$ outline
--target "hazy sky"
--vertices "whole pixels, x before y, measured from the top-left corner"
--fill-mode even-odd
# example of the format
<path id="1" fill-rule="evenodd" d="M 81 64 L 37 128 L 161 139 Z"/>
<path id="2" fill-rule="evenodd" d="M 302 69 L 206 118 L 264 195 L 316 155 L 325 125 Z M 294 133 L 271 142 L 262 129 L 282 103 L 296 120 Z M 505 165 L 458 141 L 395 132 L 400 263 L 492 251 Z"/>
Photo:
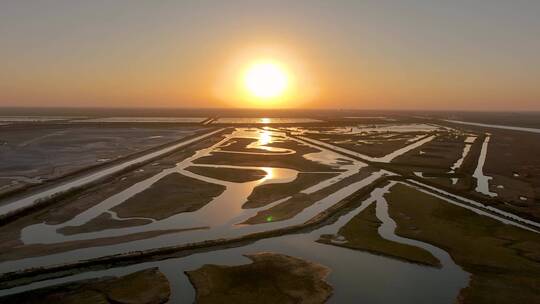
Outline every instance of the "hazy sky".
<path id="1" fill-rule="evenodd" d="M 241 66 L 252 60 L 269 57 L 281 61 L 297 80 L 286 106 L 320 108 L 540 110 L 540 0 L 476 0 L 316 1 L 179 1 L 93 0 L 89 1 L 1 0 L 0 5 L 0 106 L 96 106 L 239 107 L 253 106 L 239 98 L 233 88 Z"/>

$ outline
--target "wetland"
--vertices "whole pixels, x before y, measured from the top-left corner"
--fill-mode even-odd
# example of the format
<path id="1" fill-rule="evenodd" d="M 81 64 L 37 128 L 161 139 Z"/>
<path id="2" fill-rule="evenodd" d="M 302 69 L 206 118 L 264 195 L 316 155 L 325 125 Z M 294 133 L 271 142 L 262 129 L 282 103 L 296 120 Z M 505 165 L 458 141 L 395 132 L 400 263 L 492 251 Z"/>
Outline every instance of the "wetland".
<path id="1" fill-rule="evenodd" d="M 441 120 L 398 116 L 369 117 L 351 115 L 340 118 L 286 118 L 267 121 L 260 118 L 152 118 L 68 119 L 61 126 L 57 120 L 14 122 L 0 127 L 0 134 L 7 147 L 0 154 L 14 160 L 0 178 L 6 185 L 0 208 L 4 220 L 0 224 L 0 303 L 223 303 L 352 303 L 504 303 L 540 301 L 536 291 L 540 283 L 537 165 L 526 150 L 536 149 L 534 132 L 520 137 L 511 130 L 488 130 Z M 36 148 L 44 152 L 84 145 L 87 160 L 76 161 L 64 152 L 57 154 L 64 162 L 39 163 Z M 78 140 L 62 143 L 56 138 L 69 131 Z M 110 134 L 125 137 L 123 144 Z M 45 126 L 31 132 L 34 124 Z"/>

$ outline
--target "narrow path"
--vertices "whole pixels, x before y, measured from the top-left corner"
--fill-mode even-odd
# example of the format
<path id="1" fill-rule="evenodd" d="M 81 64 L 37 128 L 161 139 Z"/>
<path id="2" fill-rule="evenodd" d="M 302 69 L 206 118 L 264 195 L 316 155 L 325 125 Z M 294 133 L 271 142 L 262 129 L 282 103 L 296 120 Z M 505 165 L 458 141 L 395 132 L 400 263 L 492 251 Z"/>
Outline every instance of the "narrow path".
<path id="1" fill-rule="evenodd" d="M 540 228 L 540 223 L 526 219 L 516 215 L 501 210 L 464 197 L 427 184 L 410 178 L 406 181 L 428 190 L 433 195 L 442 195 L 448 198 L 454 199 L 463 203 L 459 206 L 475 209 L 475 210 L 489 214 L 494 218 L 500 221 L 508 224 L 512 224 L 521 228 L 540 233 L 538 230 L 530 227 Z M 324 143 L 324 147 L 330 150 L 348 157 L 356 157 L 355 152 L 347 149 L 334 146 L 333 145 Z M 396 171 L 385 169 L 397 175 L 403 176 Z M 370 165 L 377 166 L 377 162 L 370 162 Z M 312 143 L 309 141 L 305 141 L 307 143 L 318 145 L 318 143 Z M 297 137 L 299 140 L 304 141 L 303 138 Z"/>
<path id="2" fill-rule="evenodd" d="M 407 183 L 422 188 L 421 191 L 426 192 L 431 195 L 441 198 L 449 202 L 457 205 L 461 207 L 469 209 L 483 215 L 485 215 L 500 221 L 506 224 L 510 224 L 533 232 L 540 233 L 540 231 L 524 225 L 521 223 L 538 228 L 540 228 L 540 223 L 535 222 L 501 210 L 455 194 L 453 194 L 443 190 L 412 179 L 407 179 Z"/>
<path id="3" fill-rule="evenodd" d="M 489 124 L 472 122 L 463 121 L 455 120 L 442 120 L 444 121 L 452 123 L 468 125 L 475 126 L 491 128 L 510 130 L 516 131 L 520 131 L 534 133 L 540 133 L 540 129 L 536 128 L 519 127 L 504 125 Z"/>
<path id="4" fill-rule="evenodd" d="M 379 162 L 388 163 L 397 157 L 423 145 L 428 142 L 432 141 L 435 137 L 435 135 L 430 135 L 432 136 L 427 136 L 411 144 L 390 153 L 382 157 L 373 157 L 353 151 L 337 146 L 314 139 L 302 136 L 298 136 L 298 139 L 325 147 L 343 153 L 357 157 L 365 161 L 374 162 Z"/>

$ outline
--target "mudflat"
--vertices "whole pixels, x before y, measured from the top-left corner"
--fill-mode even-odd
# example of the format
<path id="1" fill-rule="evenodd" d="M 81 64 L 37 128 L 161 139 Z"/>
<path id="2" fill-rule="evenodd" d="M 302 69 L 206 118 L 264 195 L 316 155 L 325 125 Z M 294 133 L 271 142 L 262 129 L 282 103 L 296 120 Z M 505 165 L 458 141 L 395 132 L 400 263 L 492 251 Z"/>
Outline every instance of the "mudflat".
<path id="1" fill-rule="evenodd" d="M 9 159 L 9 162 L 0 161 L 0 195 L 41 183 L 96 166 L 102 165 L 124 157 L 181 139 L 203 129 L 199 127 L 173 127 L 156 124 L 140 125 L 98 125 L 70 123 L 43 123 L 39 124 L 31 123 L 18 123 L 0 127 L 0 159 Z"/>

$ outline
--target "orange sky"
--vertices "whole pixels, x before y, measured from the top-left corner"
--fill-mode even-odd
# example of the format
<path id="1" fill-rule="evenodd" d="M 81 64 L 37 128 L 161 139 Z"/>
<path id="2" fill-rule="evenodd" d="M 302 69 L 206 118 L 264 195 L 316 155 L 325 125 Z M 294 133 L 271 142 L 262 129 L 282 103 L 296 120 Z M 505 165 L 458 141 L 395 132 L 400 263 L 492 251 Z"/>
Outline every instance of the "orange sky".
<path id="1" fill-rule="evenodd" d="M 472 1 L 435 4 L 431 1 L 412 0 L 399 2 L 385 1 L 237 1 L 194 1 L 190 3 L 139 1 L 117 1 L 105 4 L 91 1 L 38 1 L 34 2 L 4 1 L 0 2 L 0 106 L 183 107 L 280 107 L 397 109 L 540 110 L 540 20 L 540 1 Z M 294 79 L 285 97 L 268 103 L 254 102 L 241 92 L 241 75 L 248 64 L 262 58 L 270 58 L 283 64 Z"/>

